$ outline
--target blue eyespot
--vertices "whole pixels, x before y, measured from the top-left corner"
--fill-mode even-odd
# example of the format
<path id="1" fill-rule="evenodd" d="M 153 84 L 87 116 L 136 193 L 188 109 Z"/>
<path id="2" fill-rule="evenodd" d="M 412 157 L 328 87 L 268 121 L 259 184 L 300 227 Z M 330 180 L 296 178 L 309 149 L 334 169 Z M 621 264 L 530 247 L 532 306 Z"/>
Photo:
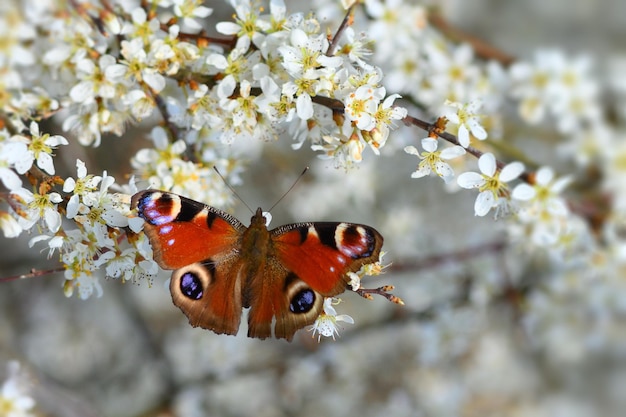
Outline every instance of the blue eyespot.
<path id="1" fill-rule="evenodd" d="M 295 313 L 305 313 L 311 310 L 315 302 L 315 293 L 310 289 L 303 289 L 296 294 L 292 299 L 289 306 L 291 311 Z"/>
<path id="2" fill-rule="evenodd" d="M 193 300 L 197 300 L 201 299 L 203 295 L 203 291 L 202 284 L 199 278 L 194 274 L 190 272 L 186 272 L 181 276 L 180 283 L 180 289 L 183 294 L 187 297 Z"/>

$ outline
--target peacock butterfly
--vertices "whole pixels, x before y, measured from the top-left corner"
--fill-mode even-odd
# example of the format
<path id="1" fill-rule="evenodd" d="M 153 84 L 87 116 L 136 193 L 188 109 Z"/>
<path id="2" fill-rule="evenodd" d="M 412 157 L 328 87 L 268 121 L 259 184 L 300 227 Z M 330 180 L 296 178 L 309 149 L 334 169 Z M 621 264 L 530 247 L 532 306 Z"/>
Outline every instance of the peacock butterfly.
<path id="1" fill-rule="evenodd" d="M 145 222 L 144 229 L 154 250 L 154 258 L 161 268 L 173 270 L 170 286 L 173 301 L 188 318 L 191 325 L 209 329 L 217 333 L 233 335 L 237 333 L 243 308 L 249 308 L 248 321 L 248 336 L 262 339 L 272 336 L 291 340 L 296 331 L 314 322 L 322 311 L 324 298 L 335 296 L 345 291 L 349 283 L 348 272 L 357 272 L 363 265 L 378 262 L 384 238 L 374 228 L 364 225 L 340 222 L 317 222 L 288 224 L 269 231 L 260 207 L 252 217 L 250 226 L 246 227 L 234 217 L 218 209 L 172 193 L 154 190 L 144 190 L 132 196 L 132 207 Z"/>

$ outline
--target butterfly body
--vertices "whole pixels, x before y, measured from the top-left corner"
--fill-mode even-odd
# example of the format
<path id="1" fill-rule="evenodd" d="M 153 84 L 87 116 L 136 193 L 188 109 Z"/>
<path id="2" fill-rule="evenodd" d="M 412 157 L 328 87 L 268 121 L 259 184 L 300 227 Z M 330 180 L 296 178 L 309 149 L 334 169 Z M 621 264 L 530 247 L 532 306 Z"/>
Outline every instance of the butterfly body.
<path id="1" fill-rule="evenodd" d="M 363 265 L 378 261 L 383 239 L 376 230 L 368 226 L 346 223 L 300 223 L 284 225 L 269 231 L 260 207 L 253 216 L 249 227 L 245 226 L 234 217 L 220 210 L 172 193 L 147 189 L 136 194 L 132 197 L 132 206 L 145 221 L 144 229 L 154 250 L 154 258 L 161 268 L 173 270 L 170 286 L 173 301 L 189 318 L 190 324 L 221 333 L 233 335 L 237 333 L 243 308 L 248 308 L 248 336 L 262 338 L 273 336 L 290 340 L 298 329 L 313 323 L 323 309 L 323 299 L 342 293 L 349 284 L 348 272 L 356 272 Z"/>

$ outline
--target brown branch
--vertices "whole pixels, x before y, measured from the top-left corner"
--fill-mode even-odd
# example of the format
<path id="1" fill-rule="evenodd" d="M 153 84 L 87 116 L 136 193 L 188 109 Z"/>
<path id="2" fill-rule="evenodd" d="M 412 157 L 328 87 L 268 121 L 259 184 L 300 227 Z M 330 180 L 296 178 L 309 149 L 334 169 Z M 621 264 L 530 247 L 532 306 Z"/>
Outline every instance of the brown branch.
<path id="1" fill-rule="evenodd" d="M 382 296 L 391 302 L 400 305 L 405 305 L 404 301 L 400 298 L 388 292 L 394 289 L 394 285 L 386 285 L 381 287 L 375 288 L 359 288 L 353 291 L 365 299 L 372 300 L 374 295 L 378 295 Z"/>
<path id="2" fill-rule="evenodd" d="M 354 8 L 357 3 L 355 3 L 349 7 L 342 21 L 329 45 L 328 49 L 326 53 L 327 56 L 333 56 L 338 43 L 346 28 L 352 25 L 353 21 Z"/>
<path id="3" fill-rule="evenodd" d="M 506 241 L 495 241 L 471 248 L 467 248 L 454 252 L 434 255 L 410 262 L 406 261 L 393 262 L 387 269 L 388 271 L 399 272 L 409 270 L 423 270 L 437 268 L 442 266 L 451 262 L 463 262 L 485 254 L 498 254 L 508 247 Z"/>
<path id="4" fill-rule="evenodd" d="M 221 45 L 225 47 L 230 50 L 233 49 L 237 41 L 237 37 L 233 36 L 228 38 L 223 38 L 211 37 L 202 32 L 199 34 L 191 34 L 183 32 L 180 32 L 177 36 L 178 39 L 189 42 L 194 42 L 198 46 L 205 47 L 210 44 L 214 44 Z M 165 33 L 169 32 L 169 25 L 165 23 L 161 23 L 160 27 Z"/>
<path id="5" fill-rule="evenodd" d="M 434 133 L 439 137 L 455 145 L 461 146 L 456 136 L 447 132 L 443 131 L 435 124 L 427 122 L 409 115 L 407 115 L 402 121 L 407 125 L 414 125 L 430 133 Z M 479 158 L 485 153 L 471 146 L 465 148 L 466 152 L 478 158 Z M 533 183 L 531 174 L 527 172 L 523 172 L 519 177 L 522 181 L 531 184 Z M 498 170 L 502 170 L 506 164 L 500 160 L 496 160 L 497 168 Z"/>
<path id="6" fill-rule="evenodd" d="M 429 23 L 449 38 L 456 41 L 468 43 L 472 47 L 476 54 L 484 59 L 489 59 L 497 61 L 505 66 L 509 66 L 516 61 L 515 57 L 506 53 L 498 48 L 479 38 L 454 26 L 437 13 L 433 13 L 428 16 Z"/>

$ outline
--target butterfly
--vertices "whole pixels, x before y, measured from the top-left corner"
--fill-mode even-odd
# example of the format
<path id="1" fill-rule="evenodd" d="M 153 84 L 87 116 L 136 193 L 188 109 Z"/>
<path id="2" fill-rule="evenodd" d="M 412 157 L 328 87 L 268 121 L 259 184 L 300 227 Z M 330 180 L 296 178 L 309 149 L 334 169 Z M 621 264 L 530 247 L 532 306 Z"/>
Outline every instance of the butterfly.
<path id="1" fill-rule="evenodd" d="M 257 209 L 248 227 L 226 212 L 182 196 L 164 191 L 144 190 L 132 196 L 131 206 L 145 222 L 144 229 L 154 251 L 154 259 L 162 269 L 173 270 L 170 282 L 170 290 L 173 302 L 188 318 L 191 325 L 209 329 L 219 334 L 235 335 L 238 331 L 243 308 L 248 308 L 248 337 L 265 339 L 272 336 L 291 340 L 297 330 L 313 323 L 322 312 L 324 298 L 335 296 L 345 291 L 349 284 L 348 272 L 356 272 L 364 265 L 378 262 L 383 240 L 381 234 L 372 227 L 344 222 L 316 222 L 287 224 L 269 231 L 261 208 Z"/>

